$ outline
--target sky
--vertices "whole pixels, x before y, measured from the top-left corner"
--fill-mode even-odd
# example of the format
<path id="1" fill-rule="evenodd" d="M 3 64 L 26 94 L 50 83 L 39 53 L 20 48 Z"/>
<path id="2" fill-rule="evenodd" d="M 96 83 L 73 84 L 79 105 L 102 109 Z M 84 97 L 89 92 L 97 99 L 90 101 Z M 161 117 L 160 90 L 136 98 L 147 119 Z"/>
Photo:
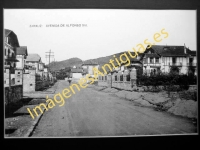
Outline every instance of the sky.
<path id="1" fill-rule="evenodd" d="M 77 57 L 83 60 L 92 59 L 106 56 L 125 51 L 131 50 L 132 48 L 136 48 L 137 44 L 142 43 L 146 38 L 153 44 L 153 37 L 155 33 L 161 33 L 162 28 L 163 30 L 168 33 L 168 37 L 163 39 L 155 44 L 160 45 L 172 45 L 183 46 L 184 44 L 192 50 L 197 50 L 196 41 L 197 34 L 196 25 L 196 10 L 145 10 L 123 9 L 4 9 L 4 29 L 8 29 L 13 31 L 17 35 L 20 46 L 27 46 L 28 53 L 36 53 L 40 55 L 44 63 L 48 65 L 48 59 L 44 58 L 46 54 L 50 49 L 53 53 L 55 57 L 50 60 L 60 61 L 75 57 Z M 49 26 L 53 25 L 57 27 Z M 77 25 L 79 26 L 72 26 Z"/>

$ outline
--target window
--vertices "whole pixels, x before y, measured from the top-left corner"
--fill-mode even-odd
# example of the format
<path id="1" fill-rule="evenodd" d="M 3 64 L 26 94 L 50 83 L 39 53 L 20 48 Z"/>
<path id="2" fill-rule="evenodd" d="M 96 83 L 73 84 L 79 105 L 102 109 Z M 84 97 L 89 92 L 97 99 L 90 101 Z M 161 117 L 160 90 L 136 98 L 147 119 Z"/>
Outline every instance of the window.
<path id="1" fill-rule="evenodd" d="M 176 58 L 174 57 L 173 56 L 172 61 L 173 64 L 176 63 Z"/>
<path id="2" fill-rule="evenodd" d="M 143 60 L 143 63 L 147 64 L 145 63 L 147 63 L 147 59 L 145 57 Z"/>
<path id="3" fill-rule="evenodd" d="M 120 75 L 120 81 L 123 81 L 123 75 Z"/>
<path id="4" fill-rule="evenodd" d="M 107 80 L 107 76 L 105 76 L 105 80 Z"/>
<path id="5" fill-rule="evenodd" d="M 163 57 L 162 60 L 163 64 L 165 61 L 165 57 Z"/>
<path id="6" fill-rule="evenodd" d="M 10 53 L 10 49 L 8 49 L 8 56 Z"/>
<path id="7" fill-rule="evenodd" d="M 155 58 L 155 62 L 158 63 L 159 63 L 159 58 Z"/>
<path id="8" fill-rule="evenodd" d="M 153 58 L 150 58 L 150 63 L 153 63 Z"/>
<path id="9" fill-rule="evenodd" d="M 115 81 L 117 81 L 117 74 L 115 77 Z"/>
<path id="10" fill-rule="evenodd" d="M 128 75 L 126 77 L 128 82 L 129 80 L 130 82 L 130 75 Z"/>
<path id="11" fill-rule="evenodd" d="M 102 80 L 104 80 L 104 77 L 102 75 Z"/>
<path id="12" fill-rule="evenodd" d="M 189 63 L 193 63 L 193 58 L 189 58 Z"/>
<path id="13" fill-rule="evenodd" d="M 20 74 L 20 72 L 17 73 Z"/>
<path id="14" fill-rule="evenodd" d="M 6 48 L 5 50 L 5 57 L 6 55 Z"/>

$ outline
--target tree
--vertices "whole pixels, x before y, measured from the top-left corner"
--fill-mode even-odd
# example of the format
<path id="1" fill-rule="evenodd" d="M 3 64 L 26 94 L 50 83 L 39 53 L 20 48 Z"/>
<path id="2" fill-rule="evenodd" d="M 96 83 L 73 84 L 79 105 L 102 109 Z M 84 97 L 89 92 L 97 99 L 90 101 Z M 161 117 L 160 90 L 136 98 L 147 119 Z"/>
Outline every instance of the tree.
<path id="1" fill-rule="evenodd" d="M 170 71 L 170 73 L 175 74 L 179 74 L 180 69 L 176 66 L 171 66 Z"/>

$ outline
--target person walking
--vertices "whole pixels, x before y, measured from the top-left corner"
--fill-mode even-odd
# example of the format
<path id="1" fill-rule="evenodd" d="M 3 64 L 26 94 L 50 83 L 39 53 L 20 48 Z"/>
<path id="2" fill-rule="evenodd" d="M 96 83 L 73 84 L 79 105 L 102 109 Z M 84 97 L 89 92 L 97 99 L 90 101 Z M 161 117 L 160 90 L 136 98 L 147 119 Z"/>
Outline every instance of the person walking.
<path id="1" fill-rule="evenodd" d="M 69 86 L 71 84 L 72 78 L 70 77 L 68 77 Z"/>

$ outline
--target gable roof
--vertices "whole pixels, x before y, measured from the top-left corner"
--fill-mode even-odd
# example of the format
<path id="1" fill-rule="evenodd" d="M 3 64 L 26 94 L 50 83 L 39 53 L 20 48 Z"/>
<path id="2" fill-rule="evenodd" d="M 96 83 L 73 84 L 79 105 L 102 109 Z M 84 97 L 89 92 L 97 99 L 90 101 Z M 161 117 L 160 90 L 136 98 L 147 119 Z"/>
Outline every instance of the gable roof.
<path id="1" fill-rule="evenodd" d="M 194 54 L 192 51 L 187 48 L 183 46 L 176 46 L 160 45 L 152 45 L 150 49 L 154 50 L 157 54 L 164 56 L 187 56 L 191 54 L 191 53 Z M 184 53 L 184 48 L 186 48 L 186 53 Z"/>
<path id="2" fill-rule="evenodd" d="M 4 38 L 8 37 L 10 35 L 11 38 L 13 39 L 11 43 L 8 44 L 14 47 L 19 47 L 20 46 L 19 43 L 17 36 L 13 31 L 8 29 L 4 29 L 4 34 L 5 32 L 4 37 Z"/>
<path id="3" fill-rule="evenodd" d="M 157 57 L 155 58 L 160 57 L 157 53 L 148 54 L 147 52 L 146 57 Z"/>
<path id="4" fill-rule="evenodd" d="M 7 37 L 12 31 L 7 29 L 3 30 L 5 31 L 5 37 Z"/>
<path id="5" fill-rule="evenodd" d="M 82 73 L 83 72 L 82 69 L 72 68 L 71 71 L 73 73 Z"/>
<path id="6" fill-rule="evenodd" d="M 16 55 L 28 55 L 27 48 L 27 46 L 19 46 L 21 47 L 17 47 L 16 50 Z"/>
<path id="7" fill-rule="evenodd" d="M 38 54 L 29 54 L 27 57 L 26 61 L 35 62 L 39 62 L 41 58 Z"/>

